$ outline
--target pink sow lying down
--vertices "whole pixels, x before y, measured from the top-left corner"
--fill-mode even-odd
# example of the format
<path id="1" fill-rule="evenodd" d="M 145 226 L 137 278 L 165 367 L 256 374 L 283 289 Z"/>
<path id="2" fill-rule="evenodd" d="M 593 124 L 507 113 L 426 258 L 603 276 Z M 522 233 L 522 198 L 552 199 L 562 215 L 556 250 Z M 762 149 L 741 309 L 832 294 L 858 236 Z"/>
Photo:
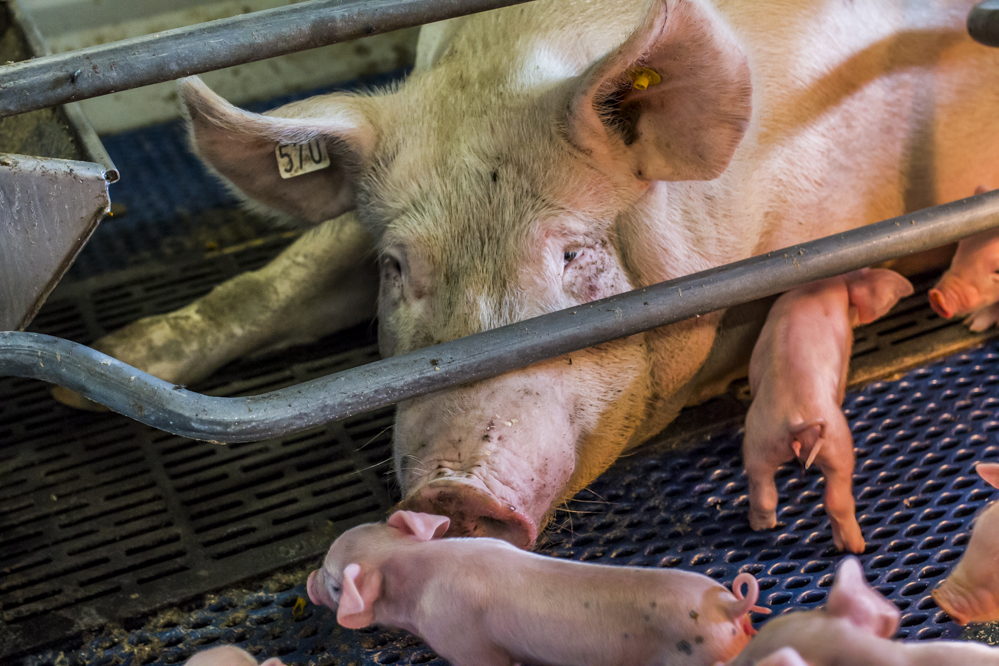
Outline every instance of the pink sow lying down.
<path id="1" fill-rule="evenodd" d="M 337 619 L 344 627 L 361 628 L 374 623 L 405 629 L 422 637 L 437 652 L 455 666 L 509 666 L 514 663 L 600 666 L 605 665 L 708 666 L 733 657 L 747 644 L 753 631 L 748 615 L 757 600 L 758 588 L 753 576 L 741 573 L 734 582 L 734 594 L 707 576 L 682 571 L 605 566 L 558 560 L 523 551 L 503 541 L 490 538 L 440 539 L 449 527 L 449 518 L 399 510 L 385 523 L 360 525 L 346 532 L 333 543 L 322 568 L 309 575 L 308 592 L 313 602 L 337 609 Z"/>
<path id="2" fill-rule="evenodd" d="M 860 554 L 864 548 L 864 541 L 856 516 L 851 484 L 854 464 L 853 439 L 841 409 L 853 339 L 853 326 L 872 322 L 887 313 L 900 299 L 913 293 L 912 285 L 898 273 L 884 269 L 866 269 L 819 281 L 787 292 L 774 303 L 751 357 L 749 380 L 754 399 L 746 418 L 743 456 L 750 488 L 750 524 L 756 530 L 775 527 L 778 495 L 773 478 L 779 466 L 799 457 L 808 467 L 815 461 L 826 476 L 825 508 L 830 518 L 835 546 Z"/>
<path id="3" fill-rule="evenodd" d="M 999 666 L 999 650 L 964 641 L 927 641 L 905 642 L 889 640 L 898 629 L 900 614 L 896 607 L 870 587 L 866 581 L 859 561 L 851 557 L 841 563 L 825 609 L 787 613 L 768 622 L 736 658 L 726 666 Z"/>
<path id="4" fill-rule="evenodd" d="M 992 502 L 975 521 L 972 534 L 965 553 L 958 565 L 941 586 L 931 592 L 935 602 L 955 620 L 962 625 L 972 622 L 991 622 L 999 620 L 999 502 Z M 980 463 L 976 468 L 981 477 L 994 487 L 999 488 L 999 463 Z"/>

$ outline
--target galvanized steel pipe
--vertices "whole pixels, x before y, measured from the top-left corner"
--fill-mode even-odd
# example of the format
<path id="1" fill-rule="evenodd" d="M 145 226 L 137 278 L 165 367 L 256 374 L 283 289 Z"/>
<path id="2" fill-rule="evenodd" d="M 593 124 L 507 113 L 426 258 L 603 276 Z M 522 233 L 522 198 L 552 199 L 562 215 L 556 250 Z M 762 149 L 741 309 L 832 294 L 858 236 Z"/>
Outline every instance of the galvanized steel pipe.
<path id="1" fill-rule="evenodd" d="M 594 345 L 785 291 L 800 284 L 946 244 L 999 225 L 999 190 L 925 210 L 543 316 L 355 368 L 262 395 L 237 398 L 210 397 L 176 387 L 82 345 L 46 335 L 12 332 L 0 333 L 0 374 L 34 378 L 62 385 L 131 418 L 179 436 L 222 442 L 254 441 L 298 431 L 460 384 L 480 380 Z"/>
<path id="2" fill-rule="evenodd" d="M 289 6 L 272 9 L 46 57 L 0 66 L 0 118 L 223 68 L 381 33 L 523 3 L 530 0 L 313 0 Z"/>

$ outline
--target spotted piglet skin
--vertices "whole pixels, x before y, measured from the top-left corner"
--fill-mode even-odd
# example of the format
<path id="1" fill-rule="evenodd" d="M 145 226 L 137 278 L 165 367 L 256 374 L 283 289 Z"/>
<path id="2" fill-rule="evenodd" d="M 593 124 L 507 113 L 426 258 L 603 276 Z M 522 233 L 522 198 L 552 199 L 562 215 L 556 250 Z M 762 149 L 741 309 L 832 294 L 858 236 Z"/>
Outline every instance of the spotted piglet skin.
<path id="1" fill-rule="evenodd" d="M 377 623 L 415 632 L 454 666 L 509 666 L 516 663 L 568 666 L 710 666 L 733 657 L 747 644 L 753 631 L 748 615 L 760 592 L 753 576 L 740 573 L 731 591 L 705 575 L 669 569 L 606 566 L 561 560 L 526 552 L 496 538 L 441 538 L 448 528 L 449 518 L 399 510 L 384 524 L 362 525 L 349 530 L 334 542 L 322 567 L 309 576 L 308 591 L 313 602 L 336 608 L 339 624 L 353 629 Z"/>

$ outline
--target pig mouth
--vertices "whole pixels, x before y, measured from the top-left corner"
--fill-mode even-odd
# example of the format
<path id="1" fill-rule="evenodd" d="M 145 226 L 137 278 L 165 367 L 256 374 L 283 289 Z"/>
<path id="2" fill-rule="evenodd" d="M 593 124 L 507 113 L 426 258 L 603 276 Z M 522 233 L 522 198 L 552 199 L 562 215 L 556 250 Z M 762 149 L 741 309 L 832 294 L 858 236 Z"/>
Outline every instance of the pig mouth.
<path id="1" fill-rule="evenodd" d="M 417 489 L 395 507 L 400 510 L 409 510 L 447 516 L 452 520 L 445 537 L 487 537 L 498 538 L 522 549 L 530 548 L 537 538 L 538 526 L 528 515 L 509 504 L 503 503 L 468 482 L 457 480 L 430 481 Z"/>

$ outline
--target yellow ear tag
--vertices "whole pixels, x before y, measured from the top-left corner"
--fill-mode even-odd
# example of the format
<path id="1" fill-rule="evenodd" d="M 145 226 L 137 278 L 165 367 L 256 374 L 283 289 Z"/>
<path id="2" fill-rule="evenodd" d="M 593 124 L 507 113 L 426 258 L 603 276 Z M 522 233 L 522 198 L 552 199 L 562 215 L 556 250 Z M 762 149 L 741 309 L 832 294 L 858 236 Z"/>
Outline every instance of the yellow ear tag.
<path id="1" fill-rule="evenodd" d="M 641 67 L 633 70 L 630 73 L 634 88 L 640 90 L 644 90 L 651 86 L 658 85 L 662 80 L 660 75 L 655 71 L 648 68 Z"/>

